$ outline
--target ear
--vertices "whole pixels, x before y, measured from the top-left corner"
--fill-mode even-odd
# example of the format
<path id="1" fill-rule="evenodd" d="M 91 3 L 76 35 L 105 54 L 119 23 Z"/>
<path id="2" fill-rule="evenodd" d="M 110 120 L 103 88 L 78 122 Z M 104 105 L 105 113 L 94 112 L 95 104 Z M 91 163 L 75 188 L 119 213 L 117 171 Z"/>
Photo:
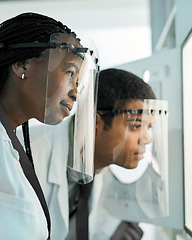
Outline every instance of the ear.
<path id="1" fill-rule="evenodd" d="M 102 130 L 103 126 L 103 121 L 100 115 L 97 113 L 96 118 L 96 126 L 95 135 L 96 137 L 99 133 L 101 128 Z"/>
<path id="2" fill-rule="evenodd" d="M 26 69 L 27 70 L 25 66 L 25 63 L 21 62 L 17 62 L 12 64 L 12 69 L 14 73 L 15 73 L 17 77 L 21 79 L 22 78 L 22 74 L 25 73 Z"/>

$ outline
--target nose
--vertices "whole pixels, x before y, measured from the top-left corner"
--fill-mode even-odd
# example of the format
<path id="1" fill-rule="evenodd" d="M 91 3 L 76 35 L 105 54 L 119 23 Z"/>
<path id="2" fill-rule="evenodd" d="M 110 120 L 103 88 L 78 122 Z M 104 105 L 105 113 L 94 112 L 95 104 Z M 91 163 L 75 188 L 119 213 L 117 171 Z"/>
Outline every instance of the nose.
<path id="1" fill-rule="evenodd" d="M 71 90 L 69 90 L 68 95 L 72 100 L 72 101 L 76 101 L 77 99 L 77 85 L 76 80 L 73 85 Z"/>
<path id="2" fill-rule="evenodd" d="M 151 134 L 148 128 L 147 127 L 144 131 L 144 128 L 141 134 L 140 143 L 144 144 L 144 145 L 148 144 L 152 142 L 152 139 Z"/>
<path id="3" fill-rule="evenodd" d="M 77 89 L 75 92 L 74 89 L 72 89 L 68 92 L 68 96 L 73 100 L 71 101 L 76 101 L 77 97 Z"/>

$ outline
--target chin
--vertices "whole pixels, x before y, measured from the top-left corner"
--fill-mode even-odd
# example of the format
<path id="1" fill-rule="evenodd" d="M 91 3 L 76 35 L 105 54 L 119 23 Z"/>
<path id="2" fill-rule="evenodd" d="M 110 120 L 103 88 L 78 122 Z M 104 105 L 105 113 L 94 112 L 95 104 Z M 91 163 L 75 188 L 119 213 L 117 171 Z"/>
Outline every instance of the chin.
<path id="1" fill-rule="evenodd" d="M 64 118 L 60 119 L 47 119 L 45 120 L 45 124 L 52 125 L 57 125 L 62 122 L 62 121 Z"/>
<path id="2" fill-rule="evenodd" d="M 137 168 L 139 161 L 140 160 L 138 160 L 134 161 L 130 162 L 130 161 L 122 167 L 125 167 L 123 168 L 129 169 L 133 169 Z"/>
<path id="3" fill-rule="evenodd" d="M 133 169 L 137 168 L 138 164 L 135 165 L 130 167 L 129 168 L 129 169 Z"/>
<path id="4" fill-rule="evenodd" d="M 46 116 L 44 123 L 51 125 L 56 125 L 62 122 L 65 117 L 68 117 L 66 115 L 64 116 L 60 114 L 51 114 L 48 116 Z"/>

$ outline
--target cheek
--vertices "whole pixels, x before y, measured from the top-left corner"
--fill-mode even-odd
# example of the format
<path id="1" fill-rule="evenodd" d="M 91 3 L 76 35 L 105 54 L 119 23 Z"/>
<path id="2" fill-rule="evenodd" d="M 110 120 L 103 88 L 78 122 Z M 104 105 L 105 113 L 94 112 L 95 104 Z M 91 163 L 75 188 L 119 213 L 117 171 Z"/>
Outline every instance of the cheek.
<path id="1" fill-rule="evenodd" d="M 67 95 L 68 91 L 69 91 L 71 86 L 70 85 L 69 79 L 62 73 L 63 74 L 59 74 L 58 72 L 53 72 L 48 75 L 47 88 L 47 97 L 58 96 L 63 95 L 63 96 Z"/>
<path id="2" fill-rule="evenodd" d="M 136 151 L 138 149 L 139 143 L 139 134 L 137 133 L 132 132 L 128 132 L 125 137 L 124 144 L 125 142 L 124 147 L 124 152 L 127 154 L 131 154 L 131 153 Z"/>
<path id="3" fill-rule="evenodd" d="M 116 126 L 114 126 L 113 131 L 113 139 L 116 140 L 117 143 L 119 143 L 123 141 L 127 138 L 128 130 L 128 128 L 122 124 L 121 123 Z"/>

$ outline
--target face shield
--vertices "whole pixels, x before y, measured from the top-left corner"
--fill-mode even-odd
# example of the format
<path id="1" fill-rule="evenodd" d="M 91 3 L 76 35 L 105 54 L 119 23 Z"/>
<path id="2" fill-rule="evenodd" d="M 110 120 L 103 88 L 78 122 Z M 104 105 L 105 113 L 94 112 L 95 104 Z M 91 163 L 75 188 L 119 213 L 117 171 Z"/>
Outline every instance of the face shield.
<path id="1" fill-rule="evenodd" d="M 82 184 L 90 182 L 93 178 L 94 141 L 95 131 L 95 119 L 96 115 L 95 110 L 97 98 L 97 94 L 98 74 L 99 70 L 98 61 L 93 51 L 91 51 L 87 48 L 82 48 L 77 40 L 65 34 L 53 34 L 49 42 L 55 42 L 57 47 L 49 49 L 49 54 L 48 71 L 46 87 L 47 90 L 45 106 L 45 123 L 53 125 L 60 123 L 55 134 L 55 138 L 53 142 L 49 143 L 50 148 L 54 151 L 55 157 L 66 161 L 68 168 L 68 176 L 71 180 Z M 45 129 L 48 140 L 49 138 L 50 128 L 46 126 Z M 63 151 L 64 145 L 67 153 Z M 69 146 L 67 150 L 65 145 Z"/>
<path id="2" fill-rule="evenodd" d="M 53 125 L 60 123 L 65 117 L 69 116 L 75 102 L 78 98 L 78 94 L 77 87 L 81 85 L 81 81 L 84 76 L 90 73 L 90 67 L 94 67 L 88 64 L 87 53 L 88 49 L 82 47 L 77 39 L 67 34 L 62 34 L 60 33 L 51 35 L 50 43 L 51 42 L 55 44 L 55 48 L 49 48 L 48 65 L 48 70 L 46 86 L 45 114 L 44 121 L 45 123 Z"/>
<path id="3" fill-rule="evenodd" d="M 96 107 L 97 101 L 98 75 L 98 72 L 95 64 L 92 58 L 87 54 L 86 59 L 84 64 L 89 65 L 88 70 L 83 69 L 82 76 L 80 84 L 78 88 L 79 96 L 78 100 L 71 114 L 71 119 L 69 127 L 69 151 L 67 164 L 68 168 L 68 178 L 81 184 L 86 184 L 93 180 L 94 168 L 94 162 L 95 130 Z"/>
<path id="4" fill-rule="evenodd" d="M 44 130 L 45 140 L 47 144 L 47 152 L 54 157 L 55 161 L 62 161 L 66 162 L 69 169 L 69 176 L 75 181 L 82 183 L 87 183 L 91 181 L 93 177 L 93 161 L 94 147 L 96 107 L 97 101 L 97 90 L 99 69 L 98 58 L 91 49 L 82 47 L 78 39 L 71 34 L 65 33 L 56 33 L 51 35 L 49 43 L 40 43 L 38 42 L 13 44 L 8 46 L 9 49 L 36 48 L 46 49 L 42 53 L 40 58 L 30 59 L 34 62 L 38 72 L 33 72 L 33 78 L 37 80 L 38 88 L 37 88 L 39 99 L 39 109 L 37 109 L 38 118 L 37 119 L 44 123 Z M 91 44 L 91 40 L 88 42 Z"/>
<path id="5" fill-rule="evenodd" d="M 111 127 L 112 133 L 109 145 L 110 153 L 113 160 L 113 164 L 103 172 L 103 184 L 102 195 L 100 201 L 103 207 L 111 214 L 120 218 L 131 221 L 145 221 L 151 218 L 157 218 L 169 215 L 168 202 L 168 106 L 166 101 L 156 100 L 134 100 L 130 102 L 122 101 L 116 104 L 116 109 L 111 112 L 114 114 Z M 107 115 L 111 111 L 100 111 L 100 115 Z"/>

